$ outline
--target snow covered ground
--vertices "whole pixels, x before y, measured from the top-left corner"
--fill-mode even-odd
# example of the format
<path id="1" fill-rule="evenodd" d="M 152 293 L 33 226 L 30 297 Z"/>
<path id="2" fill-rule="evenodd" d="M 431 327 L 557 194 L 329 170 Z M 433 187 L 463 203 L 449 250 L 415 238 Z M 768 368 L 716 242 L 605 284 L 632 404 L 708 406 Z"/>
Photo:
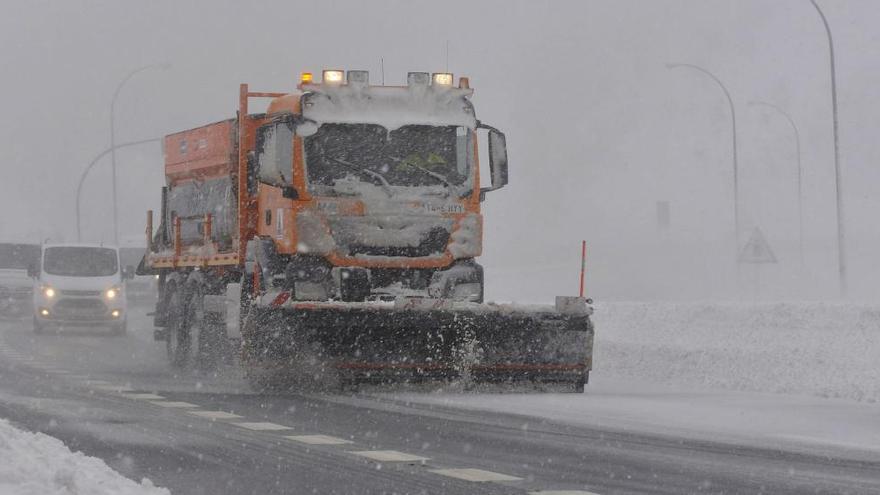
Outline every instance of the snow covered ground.
<path id="1" fill-rule="evenodd" d="M 880 338 L 880 307 L 854 304 L 814 303 L 630 303 L 597 303 L 594 318 L 597 333 L 591 381 L 585 394 L 394 394 L 395 399 L 416 403 L 503 412 L 587 426 L 674 435 L 680 437 L 813 452 L 858 452 L 876 460 L 880 454 Z"/>
<path id="2" fill-rule="evenodd" d="M 876 461 L 880 458 L 880 406 L 848 400 L 749 392 L 738 392 L 666 386 L 598 378 L 588 386 L 586 394 L 488 394 L 480 393 L 392 394 L 395 400 L 411 403 L 518 414 L 536 419 L 524 419 L 523 429 L 539 429 L 542 419 L 581 426 L 726 443 L 834 456 L 841 452 Z"/>
<path id="3" fill-rule="evenodd" d="M 100 459 L 69 450 L 61 441 L 41 433 L 31 433 L 17 429 L 5 420 L 0 419 L 0 494 L 31 495 L 170 495 L 167 489 L 155 487 L 150 481 L 145 479 L 137 483 L 115 472 Z"/>
<path id="4" fill-rule="evenodd" d="M 880 306 L 840 303 L 634 303 L 599 303 L 594 316 L 597 328 L 594 370 L 594 377 L 651 382 L 675 386 L 691 386 L 843 398 L 869 402 L 880 402 Z"/>

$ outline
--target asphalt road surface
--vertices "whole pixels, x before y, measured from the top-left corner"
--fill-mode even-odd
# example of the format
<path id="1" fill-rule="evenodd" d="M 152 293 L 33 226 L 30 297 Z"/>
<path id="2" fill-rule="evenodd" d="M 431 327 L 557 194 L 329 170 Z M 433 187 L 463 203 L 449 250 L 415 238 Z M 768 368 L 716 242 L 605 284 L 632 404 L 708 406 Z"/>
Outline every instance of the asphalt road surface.
<path id="1" fill-rule="evenodd" d="M 104 459 L 112 468 L 133 479 L 145 477 L 177 494 L 363 493 L 488 494 L 598 494 L 655 493 L 880 494 L 880 458 L 815 455 L 605 429 L 578 427 L 522 416 L 409 404 L 386 395 L 298 393 L 268 395 L 252 392 L 233 365 L 208 375 L 195 370 L 173 371 L 167 366 L 163 344 L 152 341 L 152 330 L 143 317 L 132 322 L 127 336 L 113 337 L 95 329 L 34 336 L 29 320 L 0 321 L 0 416 L 26 429 L 43 432 L 64 441 L 71 449 Z"/>

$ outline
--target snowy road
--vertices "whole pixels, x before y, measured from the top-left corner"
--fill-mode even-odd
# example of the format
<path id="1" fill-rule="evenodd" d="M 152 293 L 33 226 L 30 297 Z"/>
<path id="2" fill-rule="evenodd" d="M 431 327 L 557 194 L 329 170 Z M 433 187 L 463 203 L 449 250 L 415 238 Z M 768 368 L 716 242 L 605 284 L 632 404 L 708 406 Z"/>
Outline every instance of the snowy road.
<path id="1" fill-rule="evenodd" d="M 583 412 L 559 410 L 568 401 L 590 401 L 590 395 L 574 397 L 510 394 L 492 397 L 403 394 L 262 396 L 251 393 L 233 368 L 214 377 L 191 372 L 176 377 L 166 365 L 163 346 L 152 341 L 151 328 L 134 323 L 126 337 L 108 337 L 86 333 L 33 336 L 28 321 L 0 321 L 0 415 L 24 428 L 53 435 L 73 449 L 104 459 L 112 468 L 135 480 L 145 477 L 177 494 L 224 493 L 600 493 L 880 493 L 880 452 L 870 448 L 870 437 L 860 436 L 866 443 L 827 445 L 820 442 L 767 443 L 768 428 L 755 430 L 753 443 L 740 438 L 751 430 L 740 428 L 714 438 L 685 427 L 703 414 L 713 414 L 710 404 L 738 399 L 722 394 L 685 398 L 696 410 L 690 419 L 667 411 L 677 397 L 661 392 L 609 399 L 607 387 L 599 386 L 594 407 Z M 832 420 L 870 425 L 877 412 L 877 405 L 865 404 L 858 407 L 831 409 Z"/>

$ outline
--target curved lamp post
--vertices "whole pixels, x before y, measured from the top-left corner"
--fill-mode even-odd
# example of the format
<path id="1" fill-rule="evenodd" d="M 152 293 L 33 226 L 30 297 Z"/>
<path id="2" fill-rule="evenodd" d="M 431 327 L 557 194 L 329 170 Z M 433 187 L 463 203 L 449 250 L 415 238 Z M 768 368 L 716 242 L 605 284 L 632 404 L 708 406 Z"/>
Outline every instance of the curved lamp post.
<path id="1" fill-rule="evenodd" d="M 732 139 L 733 184 L 734 206 L 734 226 L 737 256 L 740 246 L 739 223 L 739 192 L 737 142 L 736 119 L 735 108 L 729 92 L 722 82 L 713 74 L 707 70 L 699 66 L 691 64 L 666 64 L 667 69 L 682 68 L 687 68 L 699 71 L 712 79 L 721 89 L 726 97 L 729 105 L 731 117 Z"/>
<path id="2" fill-rule="evenodd" d="M 81 218 L 80 201 L 82 188 L 86 178 L 93 167 L 105 156 L 113 153 L 115 149 L 129 147 L 154 142 L 161 142 L 159 138 L 142 140 L 124 143 L 111 148 L 106 149 L 97 155 L 83 171 L 78 183 L 76 193 L 76 204 L 75 206 L 76 220 L 77 242 L 81 242 Z M 116 218 L 114 214 L 114 222 Z"/>
<path id="3" fill-rule="evenodd" d="M 815 0 L 809 0 L 821 18 L 827 35 L 829 50 L 833 123 L 834 159 L 836 204 L 838 239 L 838 261 L 840 290 L 842 295 L 846 296 L 848 290 L 846 265 L 845 232 L 843 216 L 841 169 L 839 155 L 838 110 L 836 80 L 835 57 L 832 34 L 826 17 Z"/>
<path id="4" fill-rule="evenodd" d="M 118 214 L 117 191 L 117 173 L 115 155 L 115 107 L 116 101 L 121 91 L 127 82 L 137 74 L 150 69 L 157 68 L 165 70 L 169 68 L 170 64 L 165 63 L 147 65 L 136 69 L 128 73 L 120 82 L 116 88 L 112 97 L 110 107 L 110 144 L 109 153 L 111 154 L 112 180 L 112 190 L 114 241 L 118 245 Z"/>
<path id="5" fill-rule="evenodd" d="M 799 251 L 801 266 L 803 268 L 804 262 L 803 239 L 804 239 L 803 230 L 803 213 L 802 174 L 801 151 L 800 136 L 799 131 L 792 118 L 786 112 L 776 105 L 762 101 L 751 101 L 748 105 L 757 106 L 763 106 L 768 107 L 774 110 L 786 119 L 793 131 L 795 137 L 796 151 L 797 179 L 798 203 L 799 231 Z"/>

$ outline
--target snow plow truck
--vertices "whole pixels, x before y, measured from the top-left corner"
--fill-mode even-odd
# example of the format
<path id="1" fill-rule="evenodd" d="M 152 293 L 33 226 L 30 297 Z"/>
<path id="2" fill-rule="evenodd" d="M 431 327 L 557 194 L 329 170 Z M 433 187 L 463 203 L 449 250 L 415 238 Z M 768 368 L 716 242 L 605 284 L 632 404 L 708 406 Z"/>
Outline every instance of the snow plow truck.
<path id="1" fill-rule="evenodd" d="M 156 340 L 165 341 L 171 366 L 196 364 L 210 368 L 237 348 L 246 375 L 256 387 L 312 382 L 349 388 L 364 383 L 443 381 L 556 384 L 572 391 L 583 391 L 592 363 L 592 309 L 582 297 L 559 297 L 554 306 L 536 307 L 484 303 L 484 271 L 475 260 L 482 252 L 482 200 L 509 181 L 505 135 L 475 118 L 468 78 L 443 73 L 409 72 L 406 86 L 370 85 L 368 71 L 324 70 L 320 83 L 304 72 L 295 92 L 252 92 L 245 83 L 240 88 L 237 117 L 164 137 L 166 183 L 156 230 L 152 212 L 147 212 L 147 251 L 137 273 L 158 275 L 159 296 L 154 318 Z M 489 178 L 480 177 L 479 141 L 487 142 Z M 269 99 L 265 113 L 249 113 L 249 103 L 256 98 Z"/>

